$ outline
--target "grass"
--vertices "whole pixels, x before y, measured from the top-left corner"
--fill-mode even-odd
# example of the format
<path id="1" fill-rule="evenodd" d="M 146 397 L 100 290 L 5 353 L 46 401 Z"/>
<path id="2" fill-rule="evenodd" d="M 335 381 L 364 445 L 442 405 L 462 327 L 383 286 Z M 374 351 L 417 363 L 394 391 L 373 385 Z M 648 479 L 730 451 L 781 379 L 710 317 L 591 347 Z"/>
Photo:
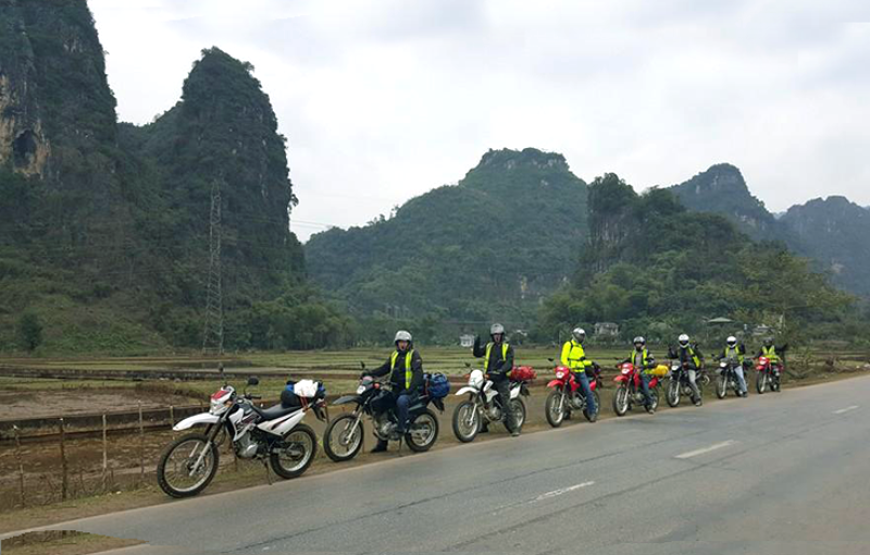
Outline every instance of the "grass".
<path id="1" fill-rule="evenodd" d="M 75 531 L 69 530 L 59 531 L 30 532 L 2 541 L 3 553 L 10 555 L 44 555 L 48 553 L 55 555 L 86 555 L 143 544 L 141 541 L 114 538 Z"/>

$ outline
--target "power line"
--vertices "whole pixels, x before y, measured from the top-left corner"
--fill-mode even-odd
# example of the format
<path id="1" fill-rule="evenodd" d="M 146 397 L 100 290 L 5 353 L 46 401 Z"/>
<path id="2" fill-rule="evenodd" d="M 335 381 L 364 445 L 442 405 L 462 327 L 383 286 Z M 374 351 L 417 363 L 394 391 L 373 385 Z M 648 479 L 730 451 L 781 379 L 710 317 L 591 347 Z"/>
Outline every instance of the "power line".
<path id="1" fill-rule="evenodd" d="M 203 354 L 211 348 L 216 348 L 219 356 L 223 355 L 224 328 L 223 323 L 223 310 L 221 256 L 221 180 L 215 180 L 212 186 L 210 218 L 209 247 L 209 266 L 207 282 L 207 303 L 204 317 Z"/>

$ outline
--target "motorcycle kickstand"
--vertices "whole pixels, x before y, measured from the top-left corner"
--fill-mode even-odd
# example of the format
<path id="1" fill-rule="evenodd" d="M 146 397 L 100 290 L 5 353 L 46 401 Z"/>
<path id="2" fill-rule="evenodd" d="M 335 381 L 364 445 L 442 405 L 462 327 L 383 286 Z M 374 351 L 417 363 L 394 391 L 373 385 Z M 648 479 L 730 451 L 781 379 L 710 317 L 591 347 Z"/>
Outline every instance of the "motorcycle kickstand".
<path id="1" fill-rule="evenodd" d="M 263 464 L 266 475 L 267 482 L 269 486 L 273 485 L 273 482 L 271 476 L 270 470 L 266 460 L 267 459 L 263 459 Z"/>

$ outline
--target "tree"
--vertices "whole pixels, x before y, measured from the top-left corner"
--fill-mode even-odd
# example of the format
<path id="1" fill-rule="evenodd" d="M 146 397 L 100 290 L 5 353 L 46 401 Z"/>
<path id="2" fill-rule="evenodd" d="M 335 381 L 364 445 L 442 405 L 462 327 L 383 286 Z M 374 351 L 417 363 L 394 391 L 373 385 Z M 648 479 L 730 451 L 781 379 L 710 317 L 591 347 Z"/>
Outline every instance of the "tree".
<path id="1" fill-rule="evenodd" d="M 25 312 L 19 320 L 18 325 L 19 336 L 22 344 L 29 352 L 33 352 L 42 342 L 43 338 L 43 327 L 37 315 L 31 312 Z"/>

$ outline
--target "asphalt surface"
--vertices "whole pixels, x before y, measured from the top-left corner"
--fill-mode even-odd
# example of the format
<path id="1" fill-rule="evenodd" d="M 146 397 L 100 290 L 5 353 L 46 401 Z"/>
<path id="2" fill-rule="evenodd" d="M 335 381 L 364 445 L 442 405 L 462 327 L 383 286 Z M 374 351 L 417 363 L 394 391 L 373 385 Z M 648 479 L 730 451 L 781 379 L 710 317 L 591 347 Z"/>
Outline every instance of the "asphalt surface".
<path id="1" fill-rule="evenodd" d="M 293 553 L 484 552 L 632 554 L 870 554 L 870 419 L 870 378 L 862 378 L 694 407 L 633 416 L 446 449 L 422 455 L 389 453 L 381 463 L 261 487 L 67 523 L 53 527 L 149 541 L 150 545 L 118 551 L 113 555 L 169 555 Z"/>

